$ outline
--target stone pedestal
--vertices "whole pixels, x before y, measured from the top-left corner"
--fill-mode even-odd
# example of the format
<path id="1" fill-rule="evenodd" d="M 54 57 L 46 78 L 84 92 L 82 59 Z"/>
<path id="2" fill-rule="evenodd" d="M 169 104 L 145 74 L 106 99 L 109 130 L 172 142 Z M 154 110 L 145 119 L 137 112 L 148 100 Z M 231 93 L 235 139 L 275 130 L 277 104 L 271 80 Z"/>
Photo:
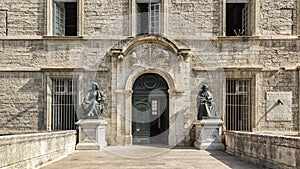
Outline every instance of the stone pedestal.
<path id="1" fill-rule="evenodd" d="M 107 146 L 107 143 L 105 139 L 105 134 L 107 123 L 105 120 L 101 119 L 82 119 L 75 123 L 78 125 L 79 125 L 79 142 L 76 146 L 76 149 L 81 150 L 99 150 L 102 148 Z"/>
<path id="2" fill-rule="evenodd" d="M 216 150 L 216 149 L 220 150 L 224 150 L 225 148 L 222 142 L 221 136 L 222 130 L 223 121 L 220 119 L 204 119 L 194 123 L 196 131 L 196 140 L 194 143 L 194 147 L 201 150 L 208 149 L 212 149 Z"/>

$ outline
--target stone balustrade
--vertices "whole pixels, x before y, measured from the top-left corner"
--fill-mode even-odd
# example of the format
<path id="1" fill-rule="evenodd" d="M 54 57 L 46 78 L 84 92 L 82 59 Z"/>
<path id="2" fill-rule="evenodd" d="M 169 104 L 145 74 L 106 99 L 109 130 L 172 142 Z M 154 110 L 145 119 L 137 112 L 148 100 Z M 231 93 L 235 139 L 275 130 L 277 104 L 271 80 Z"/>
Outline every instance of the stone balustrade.
<path id="1" fill-rule="evenodd" d="M 263 167 L 275 169 L 281 169 L 300 168 L 300 137 L 284 136 L 282 135 L 266 134 L 249 132 L 227 131 L 225 133 L 225 137 L 226 151 L 230 154 L 241 157 L 243 159 L 254 163 L 259 165 L 263 165 Z"/>
<path id="2" fill-rule="evenodd" d="M 36 168 L 50 161 L 59 159 L 75 151 L 76 137 L 76 131 L 70 131 L 51 132 L 43 133 L 24 134 L 16 135 L 12 135 L 0 136 L 0 168 L 4 167 L 8 169 L 13 168 L 23 168 L 21 169 L 30 168 Z"/>

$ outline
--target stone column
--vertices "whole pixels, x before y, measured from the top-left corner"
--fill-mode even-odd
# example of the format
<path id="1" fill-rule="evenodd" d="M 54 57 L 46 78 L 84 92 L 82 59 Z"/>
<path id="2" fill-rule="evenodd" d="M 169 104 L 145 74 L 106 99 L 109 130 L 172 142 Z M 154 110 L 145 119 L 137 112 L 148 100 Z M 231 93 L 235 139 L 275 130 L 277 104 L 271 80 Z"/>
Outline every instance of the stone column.
<path id="1" fill-rule="evenodd" d="M 125 107 L 124 119 L 125 123 L 125 145 L 132 145 L 132 95 L 133 91 L 131 90 L 126 90 L 125 92 L 124 90 Z"/>
<path id="2" fill-rule="evenodd" d="M 122 90 L 116 90 L 115 92 L 117 97 L 116 98 L 116 143 L 119 144 L 124 145 L 124 126 L 125 128 L 124 121 L 124 116 L 126 109 L 125 111 L 124 104 L 125 100 L 124 98 L 124 94 Z"/>
<path id="3" fill-rule="evenodd" d="M 117 106 L 117 132 L 117 143 L 124 145 L 131 145 L 132 143 L 131 123 L 132 115 L 132 110 L 131 106 L 132 106 L 131 102 L 132 98 L 132 90 L 118 90 L 116 91 L 117 97 Z"/>
<path id="4" fill-rule="evenodd" d="M 176 135 L 176 131 L 175 124 L 176 116 L 175 99 L 176 95 L 175 91 L 171 90 L 169 90 L 169 132 L 168 141 L 168 145 L 172 146 L 176 146 L 177 144 L 176 137 L 177 139 Z"/>
<path id="5" fill-rule="evenodd" d="M 184 137 L 184 131 L 183 127 L 184 123 L 183 118 L 184 118 L 182 112 L 180 112 L 181 104 L 182 99 L 177 99 L 180 97 L 181 97 L 183 92 L 175 90 L 169 90 L 169 133 L 168 141 L 169 146 L 175 146 L 179 144 L 177 143 L 180 143 Z"/>

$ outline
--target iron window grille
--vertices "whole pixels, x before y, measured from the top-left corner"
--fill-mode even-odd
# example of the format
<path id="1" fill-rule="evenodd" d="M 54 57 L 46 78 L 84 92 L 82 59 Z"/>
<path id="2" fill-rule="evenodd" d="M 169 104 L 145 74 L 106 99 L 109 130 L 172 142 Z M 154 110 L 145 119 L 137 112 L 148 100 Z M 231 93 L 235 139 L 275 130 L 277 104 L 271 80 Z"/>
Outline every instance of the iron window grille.
<path id="1" fill-rule="evenodd" d="M 76 110 L 77 112 L 78 100 L 78 86 L 77 79 L 73 78 L 74 79 L 52 79 L 52 103 L 51 124 L 51 129 L 54 130 L 75 130 L 75 123 L 77 119 Z"/>
<path id="2" fill-rule="evenodd" d="M 251 131 L 251 80 L 247 79 L 227 79 L 226 82 L 226 118 L 225 116 L 226 122 L 226 129 L 228 130 L 243 131 Z"/>

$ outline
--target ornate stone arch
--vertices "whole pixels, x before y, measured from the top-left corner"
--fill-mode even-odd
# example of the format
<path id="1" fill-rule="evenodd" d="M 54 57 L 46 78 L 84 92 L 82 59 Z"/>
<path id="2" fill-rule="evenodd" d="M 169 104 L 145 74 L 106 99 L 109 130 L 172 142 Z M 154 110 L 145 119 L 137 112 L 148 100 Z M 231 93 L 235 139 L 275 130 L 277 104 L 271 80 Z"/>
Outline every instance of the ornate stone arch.
<path id="1" fill-rule="evenodd" d="M 174 112 L 177 112 L 176 107 L 175 98 L 182 93 L 184 92 L 180 90 L 180 88 L 173 77 L 168 73 L 158 69 L 149 69 L 141 70 L 139 69 L 131 73 L 126 82 L 125 88 L 121 94 L 124 97 L 118 97 L 120 98 L 124 98 L 124 110 L 125 110 L 123 115 L 125 118 L 125 145 L 131 145 L 132 143 L 132 125 L 131 121 L 132 117 L 132 95 L 133 91 L 132 88 L 135 81 L 141 76 L 147 73 L 154 73 L 160 75 L 167 82 L 169 89 L 168 91 L 169 95 L 169 120 L 173 115 L 174 117 Z M 169 133 L 169 141 L 168 145 L 175 145 L 174 136 L 176 132 L 171 130 Z M 169 127 L 173 125 L 171 120 L 168 121 L 170 121 Z"/>
<path id="2" fill-rule="evenodd" d="M 141 70 L 137 69 L 136 71 L 132 72 L 130 76 L 128 78 L 126 82 L 125 89 L 126 90 L 132 90 L 133 83 L 135 82 L 137 78 L 144 74 L 149 73 L 154 73 L 159 75 L 165 79 L 169 87 L 169 93 L 172 92 L 179 92 L 181 91 L 179 87 L 174 78 L 168 73 L 158 69 L 149 69 Z"/>

